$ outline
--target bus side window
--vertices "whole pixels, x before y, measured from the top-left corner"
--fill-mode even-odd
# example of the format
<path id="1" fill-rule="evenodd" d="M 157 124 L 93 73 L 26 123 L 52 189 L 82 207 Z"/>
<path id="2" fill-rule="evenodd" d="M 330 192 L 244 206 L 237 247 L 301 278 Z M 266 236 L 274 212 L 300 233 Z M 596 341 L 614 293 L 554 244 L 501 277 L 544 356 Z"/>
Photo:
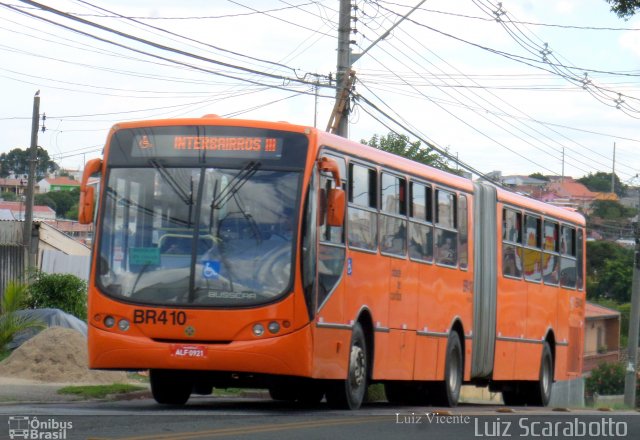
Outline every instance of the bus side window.
<path id="1" fill-rule="evenodd" d="M 459 246 L 459 261 L 461 269 L 467 268 L 468 264 L 468 214 L 467 197 L 464 195 L 460 195 L 458 201 L 458 214 Z"/>
<path id="2" fill-rule="evenodd" d="M 560 276 L 560 283 L 562 287 L 576 289 L 576 229 L 567 225 L 562 225 L 561 230 L 560 253 L 561 253 Z"/>
<path id="3" fill-rule="evenodd" d="M 402 178 L 385 173 L 381 173 L 381 191 L 380 246 L 381 252 L 401 256 L 406 255 L 406 236 L 407 232 L 406 211 L 406 180 Z"/>
<path id="4" fill-rule="evenodd" d="M 584 253 L 583 249 L 584 241 L 584 231 L 581 227 L 577 231 L 576 256 L 576 285 L 579 290 L 583 290 L 584 286 L 583 271 L 583 263 Z"/>
<path id="5" fill-rule="evenodd" d="M 458 262 L 458 250 L 457 223 L 456 194 L 448 191 L 438 189 L 436 192 L 436 199 L 437 203 L 436 210 L 436 263 L 451 266 L 456 266 Z"/>
<path id="6" fill-rule="evenodd" d="M 544 251 L 543 256 L 543 262 L 542 267 L 544 283 L 550 285 L 559 285 L 559 268 L 560 264 L 559 247 L 559 227 L 558 223 L 546 220 L 544 222 L 544 233 L 542 246 Z"/>
<path id="7" fill-rule="evenodd" d="M 360 165 L 351 163 L 349 166 L 349 180 L 348 239 L 350 247 L 368 250 L 377 250 L 377 227 L 377 174 L 376 170 Z"/>
<path id="8" fill-rule="evenodd" d="M 541 246 L 542 240 L 541 234 L 542 230 L 542 223 L 539 217 L 531 215 L 525 215 L 525 226 L 524 235 L 525 247 L 523 251 L 524 257 L 524 275 L 526 280 L 538 282 L 542 279 L 542 268 L 541 264 L 542 258 Z"/>
<path id="9" fill-rule="evenodd" d="M 409 230 L 409 255 L 412 260 L 427 262 L 433 261 L 433 237 L 434 235 L 432 221 L 433 216 L 432 211 L 432 189 L 430 186 L 415 182 L 410 182 L 410 198 L 409 215 L 410 219 Z"/>
<path id="10" fill-rule="evenodd" d="M 503 209 L 503 219 L 502 223 L 503 231 L 503 254 L 502 258 L 503 272 L 503 276 L 522 278 L 522 252 L 523 250 L 521 246 L 522 242 L 522 213 L 509 209 Z"/>

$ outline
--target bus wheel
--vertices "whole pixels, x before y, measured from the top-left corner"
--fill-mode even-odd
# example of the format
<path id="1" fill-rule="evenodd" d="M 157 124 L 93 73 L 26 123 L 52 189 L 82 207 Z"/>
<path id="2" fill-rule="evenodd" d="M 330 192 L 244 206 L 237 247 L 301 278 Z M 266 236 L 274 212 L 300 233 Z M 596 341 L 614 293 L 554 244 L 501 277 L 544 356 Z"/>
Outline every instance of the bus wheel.
<path id="1" fill-rule="evenodd" d="M 356 323 L 353 328 L 350 348 L 348 372 L 346 380 L 333 381 L 327 388 L 326 397 L 330 407 L 342 409 L 358 409 L 361 405 L 364 399 L 366 393 L 368 382 L 368 356 L 365 335 L 360 324 Z"/>
<path id="2" fill-rule="evenodd" d="M 463 379 L 463 360 L 462 347 L 458 333 L 455 331 L 451 331 L 448 338 L 445 363 L 445 374 L 444 381 L 437 382 L 431 385 L 431 401 L 436 405 L 452 407 L 456 406 L 460 395 L 460 391 Z"/>
<path id="3" fill-rule="evenodd" d="M 161 404 L 178 405 L 182 405 L 187 402 L 191 394 L 193 387 L 193 383 L 185 373 L 177 371 L 163 370 L 150 370 L 150 382 L 152 394 L 157 403 Z"/>
<path id="4" fill-rule="evenodd" d="M 540 367 L 539 380 L 531 383 L 531 388 L 528 394 L 528 404 L 538 406 L 547 406 L 550 400 L 554 374 L 554 367 L 552 354 L 549 344 L 545 340 L 543 347 Z"/>

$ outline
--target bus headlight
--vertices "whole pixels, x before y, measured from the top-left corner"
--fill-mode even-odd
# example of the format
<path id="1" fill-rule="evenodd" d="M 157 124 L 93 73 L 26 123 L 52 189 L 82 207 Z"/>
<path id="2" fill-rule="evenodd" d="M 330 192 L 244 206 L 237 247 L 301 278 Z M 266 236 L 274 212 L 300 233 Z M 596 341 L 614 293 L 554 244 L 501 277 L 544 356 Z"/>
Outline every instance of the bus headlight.
<path id="1" fill-rule="evenodd" d="M 105 317 L 103 322 L 105 326 L 105 327 L 110 328 L 114 327 L 116 320 L 115 322 L 115 318 L 109 315 Z"/>
<path id="2" fill-rule="evenodd" d="M 121 331 L 125 332 L 129 330 L 130 326 L 130 325 L 129 321 L 125 319 L 121 319 L 118 323 L 118 327 Z"/>
<path id="3" fill-rule="evenodd" d="M 263 325 L 259 323 L 258 323 L 253 326 L 253 332 L 255 336 L 262 336 L 264 333 L 265 329 Z"/>
<path id="4" fill-rule="evenodd" d="M 275 334 L 279 332 L 280 330 L 280 325 L 278 322 L 274 321 L 273 321 L 268 324 L 268 331 L 269 329 L 270 333 Z"/>

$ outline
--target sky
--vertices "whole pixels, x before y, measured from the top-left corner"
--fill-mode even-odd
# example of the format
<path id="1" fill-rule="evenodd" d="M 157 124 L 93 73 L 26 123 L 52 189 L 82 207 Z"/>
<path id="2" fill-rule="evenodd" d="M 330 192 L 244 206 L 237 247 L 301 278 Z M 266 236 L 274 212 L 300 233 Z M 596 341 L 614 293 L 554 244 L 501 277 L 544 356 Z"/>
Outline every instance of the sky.
<path id="1" fill-rule="evenodd" d="M 483 174 L 499 169 L 504 175 L 544 173 L 577 177 L 614 168 L 623 183 L 639 184 L 640 163 L 638 123 L 640 118 L 640 17 L 626 21 L 614 16 L 605 0 L 505 0 L 499 3 L 487 0 L 426 0 L 385 38 L 375 42 L 417 4 L 420 0 L 352 0 L 355 32 L 351 35 L 353 53 L 367 52 L 352 64 L 357 76 L 348 137 L 358 141 L 394 131 L 436 146 Z M 40 90 L 40 113 L 46 115 L 45 132 L 39 131 L 39 143 L 63 168 L 80 169 L 85 161 L 99 156 L 110 126 L 122 121 L 201 116 L 209 113 L 227 117 L 291 122 L 325 129 L 334 103 L 336 59 L 339 0 L 243 0 L 125 1 L 43 0 L 36 2 L 1 0 L 0 9 L 0 154 L 30 144 L 33 95 Z"/>

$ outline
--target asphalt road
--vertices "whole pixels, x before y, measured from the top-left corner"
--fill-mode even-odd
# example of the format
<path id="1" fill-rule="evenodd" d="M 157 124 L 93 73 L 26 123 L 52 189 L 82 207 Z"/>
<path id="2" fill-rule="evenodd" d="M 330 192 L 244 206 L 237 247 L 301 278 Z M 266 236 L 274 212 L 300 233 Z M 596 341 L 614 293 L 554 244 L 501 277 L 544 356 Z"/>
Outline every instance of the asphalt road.
<path id="1" fill-rule="evenodd" d="M 512 413 L 502 406 L 488 405 L 464 405 L 451 409 L 427 407 L 400 407 L 385 403 L 369 404 L 357 411 L 334 411 L 322 404 L 315 408 L 304 408 L 260 398 L 228 398 L 195 396 L 183 407 L 160 406 L 148 398 L 134 400 L 40 403 L 0 403 L 0 438 L 13 438 L 64 439 L 175 440 L 224 438 L 229 439 L 350 439 L 434 439 L 438 440 L 492 437 L 505 438 L 640 438 L 640 413 L 633 411 L 602 412 L 591 410 L 576 410 L 561 412 L 543 408 L 514 408 Z"/>

